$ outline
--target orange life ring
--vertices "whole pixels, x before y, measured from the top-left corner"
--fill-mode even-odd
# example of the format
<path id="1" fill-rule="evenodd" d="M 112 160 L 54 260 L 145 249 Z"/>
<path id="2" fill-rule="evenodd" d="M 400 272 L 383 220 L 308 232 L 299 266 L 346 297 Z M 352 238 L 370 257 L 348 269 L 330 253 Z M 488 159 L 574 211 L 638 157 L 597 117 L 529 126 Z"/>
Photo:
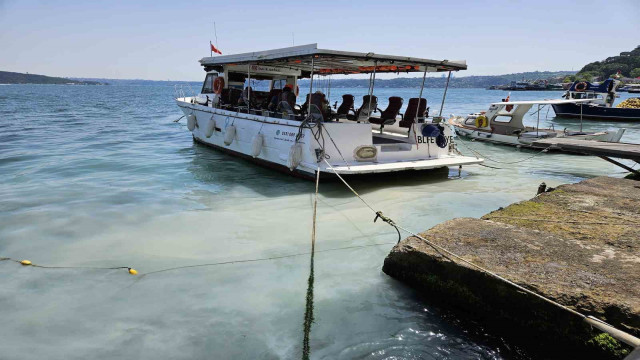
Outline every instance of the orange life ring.
<path id="1" fill-rule="evenodd" d="M 225 84 L 224 80 L 222 77 L 218 77 L 214 80 L 213 89 L 215 94 L 221 94 Z"/>
<path id="2" fill-rule="evenodd" d="M 587 84 L 586 82 L 580 82 L 575 85 L 575 90 L 579 92 L 585 91 L 586 90 L 588 85 Z"/>

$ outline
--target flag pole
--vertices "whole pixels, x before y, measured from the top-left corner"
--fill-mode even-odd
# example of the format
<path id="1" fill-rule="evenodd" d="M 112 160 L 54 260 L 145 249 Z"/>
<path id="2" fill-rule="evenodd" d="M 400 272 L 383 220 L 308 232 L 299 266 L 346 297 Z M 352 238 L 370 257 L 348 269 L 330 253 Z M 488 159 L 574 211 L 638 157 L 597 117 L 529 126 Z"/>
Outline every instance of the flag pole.
<path id="1" fill-rule="evenodd" d="M 217 34 L 216 24 L 214 20 L 214 34 L 216 41 L 216 48 L 220 48 L 219 47 L 218 41 Z"/>
<path id="2" fill-rule="evenodd" d="M 210 57 L 212 57 L 213 50 L 212 49 L 212 44 L 210 40 Z"/>

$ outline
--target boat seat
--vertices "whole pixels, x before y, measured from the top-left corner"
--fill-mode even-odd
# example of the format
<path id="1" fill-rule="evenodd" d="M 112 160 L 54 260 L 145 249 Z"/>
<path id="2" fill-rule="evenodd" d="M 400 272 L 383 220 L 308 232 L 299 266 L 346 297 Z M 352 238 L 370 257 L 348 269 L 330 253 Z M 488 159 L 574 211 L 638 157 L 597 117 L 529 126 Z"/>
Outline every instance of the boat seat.
<path id="1" fill-rule="evenodd" d="M 350 94 L 346 94 L 342 96 L 342 104 L 337 108 L 336 113 L 336 117 L 339 118 L 347 118 L 351 115 L 355 116 L 354 102 L 355 100 L 354 96 Z M 349 114 L 349 112 L 352 112 L 352 114 Z"/>
<path id="2" fill-rule="evenodd" d="M 317 118 L 318 114 L 322 116 L 322 121 L 329 121 L 331 116 L 331 112 L 327 102 L 324 94 L 318 91 L 310 96 L 311 112 L 314 118 Z"/>
<path id="3" fill-rule="evenodd" d="M 410 98 L 406 109 L 402 119 L 399 123 L 399 127 L 410 128 L 412 123 L 416 122 L 421 123 L 425 122 L 426 117 L 428 117 L 428 113 L 427 100 L 424 98 Z"/>
<path id="4" fill-rule="evenodd" d="M 390 125 L 394 124 L 401 108 L 402 108 L 403 98 L 394 96 L 389 98 L 389 103 L 386 109 L 382 111 L 380 117 L 370 117 L 369 120 L 370 123 L 381 125 L 381 132 L 385 125 Z"/>
<path id="5" fill-rule="evenodd" d="M 271 89 L 268 95 L 266 101 L 266 105 L 268 109 L 270 104 L 272 104 L 272 101 L 275 96 L 276 98 L 276 102 L 274 105 L 278 106 L 277 105 L 280 101 L 280 95 L 282 91 L 281 89 L 280 89 L 275 88 Z"/>
<path id="6" fill-rule="evenodd" d="M 222 90 L 221 97 L 223 104 L 228 105 L 235 106 L 237 105 L 238 101 L 242 94 L 242 90 L 241 90 L 234 88 L 227 88 Z"/>
<path id="7" fill-rule="evenodd" d="M 361 122 L 359 121 L 367 121 L 372 113 L 373 113 L 377 110 L 378 98 L 374 95 L 371 96 L 371 102 L 368 94 L 363 97 L 363 103 L 361 107 L 355 112 L 355 116 L 347 116 L 348 121 L 349 120 Z"/>
<path id="8" fill-rule="evenodd" d="M 298 109 L 299 113 L 306 114 L 307 110 L 308 112 L 309 100 L 310 94 L 307 94 L 305 100 L 305 102 L 301 105 L 295 105 L 298 107 L 300 108 L 296 109 L 297 111 Z"/>

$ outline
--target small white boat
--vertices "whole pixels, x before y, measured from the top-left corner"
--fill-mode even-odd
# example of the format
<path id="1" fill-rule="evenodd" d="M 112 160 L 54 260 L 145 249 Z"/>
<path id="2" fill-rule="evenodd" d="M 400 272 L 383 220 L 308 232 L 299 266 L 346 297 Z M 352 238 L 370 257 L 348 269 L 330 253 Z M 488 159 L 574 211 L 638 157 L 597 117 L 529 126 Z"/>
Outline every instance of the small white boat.
<path id="1" fill-rule="evenodd" d="M 580 100 L 553 100 L 531 101 L 518 101 L 493 103 L 486 112 L 475 113 L 464 117 L 451 117 L 448 121 L 454 128 L 457 135 L 484 141 L 501 144 L 526 147 L 530 147 L 533 141 L 546 138 L 559 137 L 569 137 L 577 139 L 610 142 L 619 142 L 626 129 L 620 129 L 615 132 L 604 131 L 598 132 L 569 131 L 565 129 L 560 130 L 553 128 L 539 128 L 539 117 L 541 106 L 550 105 L 583 103 L 592 101 L 590 98 Z M 538 126 L 534 127 L 524 125 L 523 118 L 534 105 L 537 105 Z"/>
<path id="2" fill-rule="evenodd" d="M 262 165 L 305 178 L 314 178 L 317 171 L 345 175 L 357 175 L 415 170 L 422 170 L 482 163 L 482 159 L 459 155 L 452 140 L 452 130 L 447 126 L 430 123 L 427 114 L 426 99 L 422 98 L 422 87 L 416 98 L 409 99 L 405 114 L 399 114 L 404 99 L 390 96 L 388 108 L 379 111 L 374 89 L 376 73 L 398 73 L 419 72 L 425 77 L 427 72 L 449 72 L 467 69 L 464 62 L 432 60 L 408 57 L 318 49 L 315 44 L 266 51 L 203 58 L 199 61 L 207 73 L 201 92 L 194 96 L 177 95 L 175 101 L 187 118 L 187 125 L 195 141 Z M 330 107 L 326 94 L 315 90 L 319 77 L 325 78 L 331 75 L 370 74 L 369 94 L 364 98 L 361 106 L 356 109 L 353 95 L 342 95 L 343 104 L 334 111 Z M 307 99 L 302 106 L 298 104 L 299 79 L 310 79 Z M 253 80 L 268 82 L 268 91 L 258 91 L 250 88 Z"/>

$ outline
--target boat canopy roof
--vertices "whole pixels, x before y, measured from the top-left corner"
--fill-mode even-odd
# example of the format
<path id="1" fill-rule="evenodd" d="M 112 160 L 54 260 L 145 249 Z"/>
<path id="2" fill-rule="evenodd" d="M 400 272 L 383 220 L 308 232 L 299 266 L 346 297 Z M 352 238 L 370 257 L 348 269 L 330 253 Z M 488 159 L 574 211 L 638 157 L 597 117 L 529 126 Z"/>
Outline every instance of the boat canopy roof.
<path id="1" fill-rule="evenodd" d="M 520 101 L 500 102 L 490 104 L 492 105 L 534 105 L 538 104 L 543 105 L 566 104 L 571 103 L 580 103 L 593 102 L 594 99 L 576 99 L 574 100 L 538 100 L 524 101 Z"/>
<path id="2" fill-rule="evenodd" d="M 242 64 L 263 65 L 292 69 L 301 71 L 301 78 L 310 77 L 312 68 L 314 73 L 318 75 L 341 74 L 366 74 L 374 72 L 379 73 L 422 72 L 435 72 L 467 70 L 466 61 L 435 60 L 401 56 L 376 54 L 372 52 L 366 53 L 322 49 L 318 49 L 316 44 L 309 44 L 278 49 L 255 52 L 202 58 L 200 62 L 206 71 L 216 70 L 221 72 L 225 66 Z"/>

